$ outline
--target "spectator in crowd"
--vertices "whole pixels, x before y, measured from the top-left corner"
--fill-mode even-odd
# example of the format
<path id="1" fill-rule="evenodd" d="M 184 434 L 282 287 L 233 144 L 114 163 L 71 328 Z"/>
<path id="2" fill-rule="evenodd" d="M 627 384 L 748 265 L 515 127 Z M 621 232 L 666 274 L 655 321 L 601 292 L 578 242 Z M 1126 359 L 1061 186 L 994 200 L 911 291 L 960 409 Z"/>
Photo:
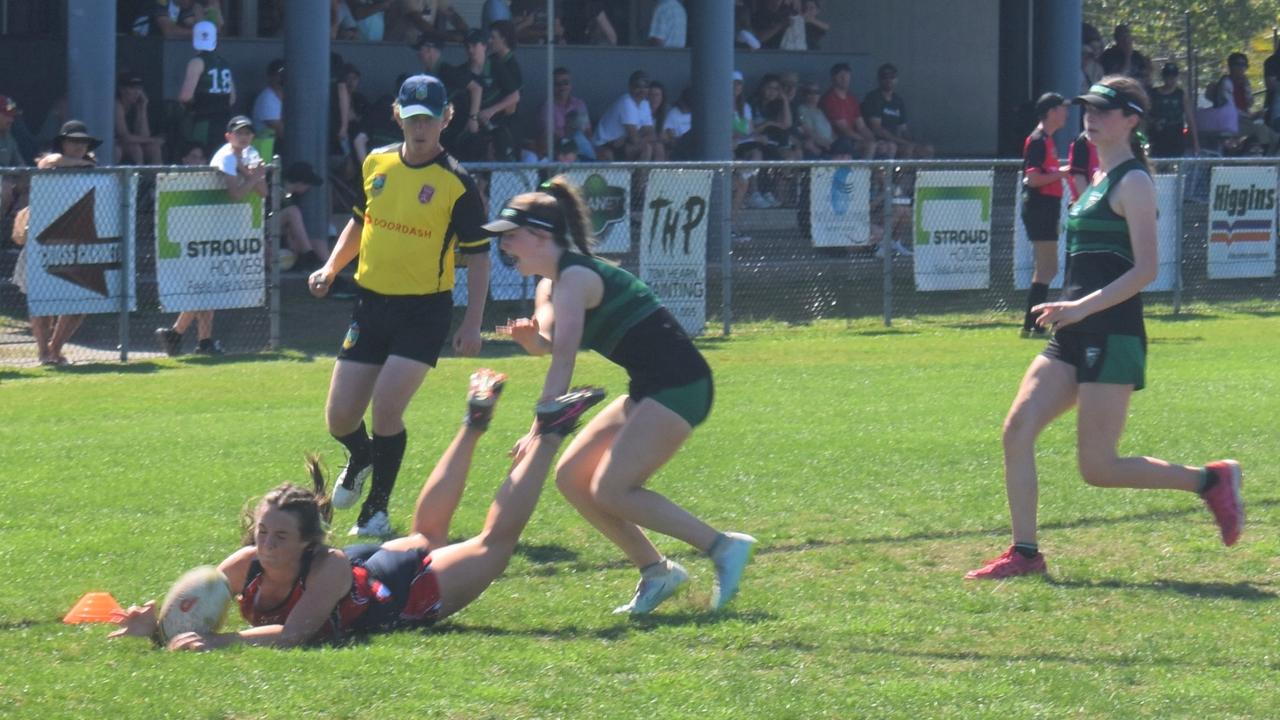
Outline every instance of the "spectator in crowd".
<path id="1" fill-rule="evenodd" d="M 560 138 L 556 143 L 554 157 L 554 162 L 562 164 L 570 164 L 578 161 L 578 148 L 576 143 L 570 138 Z"/>
<path id="2" fill-rule="evenodd" d="M 359 87 L 362 77 L 360 70 L 354 64 L 345 64 L 342 73 L 342 83 L 345 87 L 348 100 L 347 129 L 346 138 L 356 167 L 362 166 L 369 149 L 369 136 L 365 130 L 365 122 L 371 111 L 371 106 L 365 95 L 359 92 Z"/>
<path id="3" fill-rule="evenodd" d="M 752 23 L 753 33 L 765 49 L 781 49 L 784 35 L 792 25 L 792 17 L 799 15 L 797 0 L 760 0 L 752 17 Z M 803 28 L 800 29 L 803 37 Z"/>
<path id="4" fill-rule="evenodd" d="M 650 81 L 647 97 L 650 107 L 650 111 L 654 121 L 655 134 L 659 142 L 666 144 L 663 135 L 664 122 L 665 116 L 670 107 L 668 103 L 664 85 L 660 81 Z"/>
<path id="5" fill-rule="evenodd" d="M 875 137 L 882 141 L 897 146 L 896 157 L 924 159 L 933 157 L 933 146 L 913 137 L 908 126 L 904 100 L 896 92 L 898 72 L 894 65 L 886 63 L 879 67 L 877 74 L 878 87 L 870 92 L 863 101 L 861 108 L 866 123 Z"/>
<path id="6" fill-rule="evenodd" d="M 631 74 L 628 85 L 628 92 L 619 97 L 601 116 L 597 124 L 594 140 L 601 160 L 638 161 L 645 162 L 665 159 L 661 144 L 657 141 L 652 114 L 647 95 L 650 82 L 646 73 L 640 69 Z"/>
<path id="7" fill-rule="evenodd" d="M 737 4 L 734 9 L 734 44 L 735 48 L 753 51 L 761 49 L 762 43 L 755 34 L 752 24 L 752 13 L 750 8 L 743 4 Z"/>
<path id="8" fill-rule="evenodd" d="M 15 100 L 0 94 L 0 168 L 9 167 L 24 167 L 28 164 L 11 131 L 15 122 L 22 113 Z M 20 207 L 20 196 L 26 186 L 25 182 L 5 176 L 0 183 L 0 218 L 7 217 L 10 209 Z"/>
<path id="9" fill-rule="evenodd" d="M 832 126 L 818 104 L 820 90 L 816 82 L 808 81 L 801 85 L 798 93 L 800 104 L 796 112 L 798 134 L 804 159 L 824 159 L 830 156 L 835 138 Z M 852 158 L 852 147 L 847 141 L 841 149 Z"/>
<path id="10" fill-rule="evenodd" d="M 843 138 L 853 145 L 855 155 L 859 155 L 864 159 L 871 159 L 877 156 L 893 158 L 897 150 L 896 144 L 891 141 L 877 141 L 863 118 L 859 102 L 850 90 L 852 71 L 848 63 L 837 63 L 831 67 L 831 85 L 819 100 L 819 105 L 830 123 L 838 138 Z"/>
<path id="11" fill-rule="evenodd" d="M 278 58 L 271 61 L 267 66 L 266 75 L 267 84 L 258 95 L 253 105 L 252 118 L 256 127 L 270 130 L 278 144 L 284 136 L 283 111 L 284 81 L 284 61 Z"/>
<path id="12" fill-rule="evenodd" d="M 1122 74 L 1135 78 L 1149 77 L 1151 70 L 1151 63 L 1146 56 L 1134 48 L 1130 27 L 1125 22 L 1115 26 L 1113 33 L 1114 42 L 1103 51 L 1100 60 L 1104 75 Z"/>
<path id="13" fill-rule="evenodd" d="M 114 160 L 118 164 L 126 160 L 133 165 L 162 165 L 164 139 L 151 133 L 149 122 L 149 101 L 144 89 L 142 77 L 127 72 L 119 80 L 115 103 L 115 139 Z"/>
<path id="14" fill-rule="evenodd" d="M 1273 131 L 1280 133 L 1280 48 L 1264 61 L 1263 69 L 1264 85 L 1266 92 L 1264 102 L 1264 117 L 1268 125 Z"/>
<path id="15" fill-rule="evenodd" d="M 1179 83 L 1179 69 L 1176 63 L 1167 62 L 1161 70 L 1162 84 L 1150 90 L 1151 110 L 1147 123 L 1151 157 L 1159 158 L 1182 157 L 1185 153 L 1186 139 L 1190 138 L 1193 155 L 1198 155 L 1200 150 L 1193 106 L 1190 98 Z"/>
<path id="16" fill-rule="evenodd" d="M 757 132 L 763 139 L 765 144 L 764 153 L 766 160 L 793 160 L 800 158 L 800 152 L 791 145 L 793 120 L 788 98 L 782 93 L 781 78 L 775 74 L 766 74 L 758 86 L 753 109 Z"/>
<path id="17" fill-rule="evenodd" d="M 803 0 L 801 13 L 805 24 L 805 42 L 808 50 L 820 50 L 821 41 L 830 30 L 830 24 L 819 18 L 821 11 L 821 3 L 817 0 Z"/>
<path id="18" fill-rule="evenodd" d="M 654 8 L 648 34 L 648 44 L 652 46 L 672 48 L 682 48 L 686 47 L 687 16 L 686 11 L 680 0 L 659 0 Z"/>
<path id="19" fill-rule="evenodd" d="M 464 40 L 467 61 L 451 71 L 449 79 L 442 79 L 450 95 L 450 104 L 454 109 L 454 119 L 444 128 L 441 138 L 442 145 L 452 155 L 461 161 L 483 161 L 489 156 L 487 137 L 479 120 L 479 114 L 485 83 L 493 81 L 486 71 L 488 65 L 486 35 L 480 29 L 472 29 Z"/>
<path id="20" fill-rule="evenodd" d="M 492 24 L 489 36 L 489 56 L 486 66 L 486 74 L 489 79 L 485 84 L 477 119 L 480 125 L 489 135 L 494 160 L 511 162 L 517 160 L 519 144 L 516 139 L 520 135 L 516 126 L 516 114 L 523 84 L 522 74 L 514 53 L 516 42 L 514 24 L 508 20 L 501 20 Z"/>
<path id="21" fill-rule="evenodd" d="M 359 35 L 359 26 L 346 0 L 331 0 L 330 17 L 330 40 L 357 40 Z"/>
<path id="22" fill-rule="evenodd" d="M 267 167 L 253 146 L 254 132 L 252 119 L 239 114 L 228 121 L 224 135 L 226 142 L 211 158 L 209 165 L 222 173 L 225 187 L 231 199 L 238 201 L 253 192 L 265 198 L 268 192 L 266 181 Z M 172 327 L 156 328 L 155 335 L 162 350 L 171 357 L 181 354 L 184 335 L 192 323 L 196 322 L 198 339 L 194 353 L 205 355 L 221 355 L 225 352 L 221 342 L 213 337 L 213 310 L 180 312 Z M 195 154 L 189 153 L 186 159 L 195 160 Z"/>
<path id="23" fill-rule="evenodd" d="M 753 106 L 747 101 L 744 91 L 744 79 L 741 71 L 733 71 L 733 104 L 732 135 L 735 159 L 754 162 L 764 160 L 765 138 L 759 133 Z M 750 168 L 737 171 L 733 192 L 733 207 L 740 210 L 744 205 L 753 208 L 771 208 L 781 206 L 776 198 L 765 195 L 759 187 L 759 168 Z"/>
<path id="24" fill-rule="evenodd" d="M 553 96 L 549 105 L 544 104 L 537 116 L 540 118 L 539 141 L 544 141 L 549 123 L 555 140 L 566 138 L 576 140 L 573 136 L 576 132 L 588 137 L 592 131 L 587 105 L 582 99 L 573 95 L 572 74 L 567 67 L 557 67 L 553 72 Z M 576 125 L 571 133 L 567 127 L 566 119 L 570 113 L 575 113 Z"/>
<path id="25" fill-rule="evenodd" d="M 462 42 L 469 31 L 469 26 L 450 0 L 422 0 L 423 4 L 422 17 L 433 27 L 435 35 L 446 41 L 453 41 Z"/>
<path id="26" fill-rule="evenodd" d="M 570 42 L 591 45 L 617 46 L 620 41 L 620 22 L 626 19 L 622 16 L 611 14 L 610 4 L 605 0 L 586 0 L 581 2 L 581 14 L 575 13 L 572 7 L 566 7 L 565 15 L 566 39 Z"/>
<path id="27" fill-rule="evenodd" d="M 72 169 L 97 167 L 97 158 L 92 153 L 102 142 L 91 134 L 84 122 L 72 119 L 64 123 L 54 140 L 52 152 L 43 156 L 37 163 L 38 169 Z M 70 361 L 63 352 L 64 347 L 84 321 L 85 314 L 51 316 L 32 316 L 30 320 L 37 343 L 39 358 L 42 365 L 70 365 Z M 42 346 L 41 337 L 48 339 Z"/>
<path id="28" fill-rule="evenodd" d="M 1085 93 L 1091 86 L 1102 78 L 1104 73 L 1100 59 L 1104 50 L 1102 37 L 1097 28 L 1088 23 L 1082 23 L 1081 69 L 1082 77 L 1081 92 Z"/>
<path id="29" fill-rule="evenodd" d="M 212 22 L 220 31 L 224 25 L 224 19 L 221 11 L 220 0 L 151 0 L 150 7 L 146 15 L 138 18 L 134 25 L 134 34 L 162 36 L 166 39 L 187 39 L 193 37 L 195 23 L 202 21 Z"/>
<path id="30" fill-rule="evenodd" d="M 215 52 L 217 45 L 217 28 L 212 22 L 201 21 L 193 29 L 192 42 L 197 54 L 187 64 L 183 82 L 177 99 L 186 107 L 184 140 L 200 143 L 207 153 L 220 144 L 221 130 L 229 118 L 236 99 L 235 83 L 230 65 L 223 57 Z"/>
<path id="31" fill-rule="evenodd" d="M 396 0 L 346 0 L 352 15 L 356 22 L 358 39 L 368 42 L 382 42 L 386 29 L 386 11 Z"/>
<path id="32" fill-rule="evenodd" d="M 313 188 L 323 186 L 323 180 L 308 162 L 298 161 L 287 166 L 283 173 L 285 195 L 283 199 L 281 213 L 281 229 L 286 245 L 296 259 L 292 269 L 310 273 L 322 267 L 329 254 L 325 238 L 312 238 L 307 231 L 299 205 L 302 197 Z"/>
<path id="33" fill-rule="evenodd" d="M 544 44 L 547 40 L 547 26 L 548 20 L 546 0 L 514 0 L 511 5 L 512 17 L 517 42 L 527 44 Z M 564 40 L 564 29 L 562 21 L 557 14 L 553 30 L 554 42 L 561 44 Z"/>
<path id="34" fill-rule="evenodd" d="M 669 147 L 669 159 L 689 159 L 692 154 L 689 145 L 692 138 L 690 134 L 692 117 L 692 91 L 691 87 L 686 87 L 675 102 L 666 112 L 663 118 L 661 129 L 661 136 L 664 144 Z"/>
<path id="35" fill-rule="evenodd" d="M 1249 64 L 1246 54 L 1236 52 L 1227 58 L 1228 72 L 1215 83 L 1211 83 L 1206 89 L 1206 96 L 1210 97 L 1215 108 L 1230 107 L 1235 113 L 1235 133 L 1230 132 L 1230 127 L 1225 129 L 1230 136 L 1223 141 L 1223 152 L 1230 155 L 1249 154 L 1261 154 L 1273 148 L 1276 136 L 1263 121 L 1262 112 L 1254 110 L 1252 86 L 1247 75 Z"/>
<path id="36" fill-rule="evenodd" d="M 451 93 L 454 89 L 450 81 L 452 72 L 442 59 L 444 47 L 444 41 L 441 35 L 423 33 L 411 46 L 416 52 L 421 68 L 421 72 L 439 78 Z"/>

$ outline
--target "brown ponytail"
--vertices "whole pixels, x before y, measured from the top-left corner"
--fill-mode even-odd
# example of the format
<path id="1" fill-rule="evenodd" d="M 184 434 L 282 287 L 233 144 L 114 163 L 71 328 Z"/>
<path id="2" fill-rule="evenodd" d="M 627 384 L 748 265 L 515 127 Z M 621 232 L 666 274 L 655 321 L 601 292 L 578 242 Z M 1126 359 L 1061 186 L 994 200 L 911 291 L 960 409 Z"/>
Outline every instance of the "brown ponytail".
<path id="1" fill-rule="evenodd" d="M 591 226 L 586 203 L 577 187 L 564 175 L 558 175 L 543 183 L 540 188 L 554 198 L 562 213 L 569 238 L 581 253 L 588 256 L 593 254 L 591 248 L 595 240 L 591 233 Z"/>
<path id="2" fill-rule="evenodd" d="M 246 505 L 242 518 L 242 545 L 254 545 L 257 516 L 269 506 L 293 514 L 297 519 L 301 537 L 312 543 L 322 543 L 326 540 L 332 515 L 332 505 L 326 491 L 326 479 L 318 455 L 308 454 L 305 460 L 305 467 L 311 479 L 312 490 L 290 483 L 283 483 L 269 492 L 259 501 L 251 501 Z"/>

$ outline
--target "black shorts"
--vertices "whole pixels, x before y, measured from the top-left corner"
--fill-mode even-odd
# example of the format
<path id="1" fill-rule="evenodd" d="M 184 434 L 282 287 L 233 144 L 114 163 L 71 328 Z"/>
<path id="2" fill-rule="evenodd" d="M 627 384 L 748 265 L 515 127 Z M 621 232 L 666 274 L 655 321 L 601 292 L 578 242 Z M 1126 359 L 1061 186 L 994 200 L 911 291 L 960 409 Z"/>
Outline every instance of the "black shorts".
<path id="1" fill-rule="evenodd" d="M 678 414 L 695 427 L 705 420 L 711 409 L 714 393 L 711 369 L 673 315 L 664 307 L 660 307 L 627 331 L 609 357 L 628 371 L 630 380 L 628 392 L 632 400 L 637 402 L 650 397 Z"/>
<path id="2" fill-rule="evenodd" d="M 383 549 L 379 544 L 362 544 L 342 548 L 352 567 L 362 567 L 368 571 L 370 579 L 378 581 L 384 589 L 382 596 L 370 600 L 368 608 L 353 625 L 352 629 L 366 632 L 401 627 L 430 625 L 438 618 L 441 598 L 438 582 L 430 567 L 431 561 L 428 550 L 396 551 Z"/>
<path id="3" fill-rule="evenodd" d="M 1040 355 L 1068 363 L 1076 368 L 1077 383 L 1096 383 L 1132 385 L 1134 390 L 1141 390 L 1145 385 L 1145 372 L 1147 340 L 1145 336 L 1064 331 L 1055 333 Z"/>
<path id="4" fill-rule="evenodd" d="M 388 356 L 394 355 L 417 361 L 435 367 L 449 330 L 452 317 L 452 293 L 448 291 L 427 295 L 388 296 L 360 288 L 351 323 L 338 354 L 338 359 L 378 365 L 384 364 Z"/>
<path id="5" fill-rule="evenodd" d="M 1061 204 L 1061 199 L 1057 197 L 1046 196 L 1038 193 L 1032 193 L 1024 196 L 1024 203 L 1022 207 L 1022 219 L 1030 241 L 1058 241 L 1059 231 Z"/>

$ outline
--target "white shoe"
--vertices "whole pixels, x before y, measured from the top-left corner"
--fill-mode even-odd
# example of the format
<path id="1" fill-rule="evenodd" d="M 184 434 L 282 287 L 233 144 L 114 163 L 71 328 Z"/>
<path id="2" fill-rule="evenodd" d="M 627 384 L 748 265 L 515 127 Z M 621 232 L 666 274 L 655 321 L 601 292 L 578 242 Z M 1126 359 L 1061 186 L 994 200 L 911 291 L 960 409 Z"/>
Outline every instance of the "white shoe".
<path id="1" fill-rule="evenodd" d="M 349 536 L 372 537 L 387 537 L 393 534 L 386 512 L 378 511 L 363 524 L 358 523 L 353 526 L 348 533 Z"/>
<path id="2" fill-rule="evenodd" d="M 782 202 L 771 192 L 767 192 L 762 195 L 764 200 L 768 203 L 768 207 L 773 208 L 777 208 L 782 206 Z"/>
<path id="3" fill-rule="evenodd" d="M 770 203 L 768 199 L 759 192 L 754 192 L 747 199 L 746 204 L 749 208 L 756 209 L 767 209 L 773 207 Z"/>
<path id="4" fill-rule="evenodd" d="M 666 567 L 647 573 L 642 573 L 642 577 L 630 602 L 615 609 L 613 614 L 623 614 L 640 615 L 649 613 L 665 600 L 672 596 L 688 579 L 688 572 L 675 561 L 664 560 Z"/>
<path id="5" fill-rule="evenodd" d="M 361 499 L 364 483 L 371 474 L 372 470 L 372 464 L 354 468 L 354 477 L 349 483 L 345 481 L 353 470 L 350 461 L 340 472 L 335 481 L 335 485 L 331 500 L 333 507 L 337 509 L 347 509 L 352 507 Z M 344 487 L 349 484 L 350 488 Z"/>
<path id="6" fill-rule="evenodd" d="M 726 532 L 722 537 L 712 556 L 716 574 L 716 579 L 711 598 L 711 609 L 719 610 L 729 603 L 737 593 L 746 565 L 750 562 L 757 540 L 753 537 L 742 533 Z"/>
<path id="7" fill-rule="evenodd" d="M 895 252 L 896 253 L 903 256 L 909 257 L 913 256 L 913 251 L 904 245 L 899 241 L 895 240 L 892 246 Z"/>

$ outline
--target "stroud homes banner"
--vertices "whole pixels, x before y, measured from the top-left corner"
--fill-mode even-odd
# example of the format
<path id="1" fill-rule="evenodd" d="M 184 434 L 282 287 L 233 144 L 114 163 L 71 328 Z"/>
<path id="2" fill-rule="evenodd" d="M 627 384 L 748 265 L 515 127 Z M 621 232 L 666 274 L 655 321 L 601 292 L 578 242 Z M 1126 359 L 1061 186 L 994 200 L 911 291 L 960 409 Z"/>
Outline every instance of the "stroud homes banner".
<path id="1" fill-rule="evenodd" d="M 640 275 L 675 316 L 689 335 L 701 334 L 705 326 L 705 298 L 706 244 L 712 172 L 699 170 L 654 170 L 650 174 L 647 186 L 640 244 Z"/>
<path id="2" fill-rule="evenodd" d="M 870 169 L 863 167 L 817 167 L 810 172 L 810 210 L 812 243 L 816 247 L 846 247 L 852 245 L 867 245 L 870 240 Z"/>
<path id="3" fill-rule="evenodd" d="M 1273 277 L 1276 269 L 1276 209 L 1277 169 L 1272 167 L 1214 167 L 1212 173 L 1208 228 L 1208 275 L 1209 279 Z"/>
<path id="4" fill-rule="evenodd" d="M 29 313 L 33 316 L 89 313 L 114 313 L 121 309 L 122 295 L 127 295 L 127 306 L 130 311 L 136 309 L 135 281 L 132 273 L 126 276 L 122 268 L 133 266 L 133 229 L 123 209 L 125 193 L 134 193 L 136 181 L 124 188 L 122 177 L 115 175 L 57 171 L 32 175 L 30 197 L 30 221 L 25 265 Z"/>
<path id="5" fill-rule="evenodd" d="M 584 199 L 589 206 L 594 233 L 599 242 L 594 251 L 601 254 L 623 254 L 631 251 L 631 225 L 629 216 L 631 175 L 631 170 L 605 169 L 601 170 L 569 170 L 565 173 L 568 178 L 582 189 Z"/>
<path id="6" fill-rule="evenodd" d="M 914 274 L 917 291 L 984 289 L 989 286 L 990 272 L 991 203 L 993 171 L 920 171 L 916 180 L 914 214 Z"/>
<path id="7" fill-rule="evenodd" d="M 263 199 L 253 192 L 238 200 L 231 197 L 220 174 L 211 172 L 198 174 L 158 174 L 157 179 L 155 222 L 156 250 L 156 273 L 160 303 L 167 312 L 259 307 L 265 304 L 266 285 Z"/>
<path id="8" fill-rule="evenodd" d="M 498 248 L 498 237 L 492 239 L 490 254 L 490 275 L 489 296 L 495 300 L 513 300 L 528 299 L 534 296 L 535 282 L 533 278 L 526 279 L 511 265 L 505 262 Z M 504 205 L 514 196 L 534 190 L 538 184 L 538 175 L 532 171 L 495 171 L 490 175 L 489 190 L 489 220 L 496 219 Z M 466 306 L 468 302 L 467 293 L 467 270 L 461 266 L 455 270 L 454 305 Z"/>

